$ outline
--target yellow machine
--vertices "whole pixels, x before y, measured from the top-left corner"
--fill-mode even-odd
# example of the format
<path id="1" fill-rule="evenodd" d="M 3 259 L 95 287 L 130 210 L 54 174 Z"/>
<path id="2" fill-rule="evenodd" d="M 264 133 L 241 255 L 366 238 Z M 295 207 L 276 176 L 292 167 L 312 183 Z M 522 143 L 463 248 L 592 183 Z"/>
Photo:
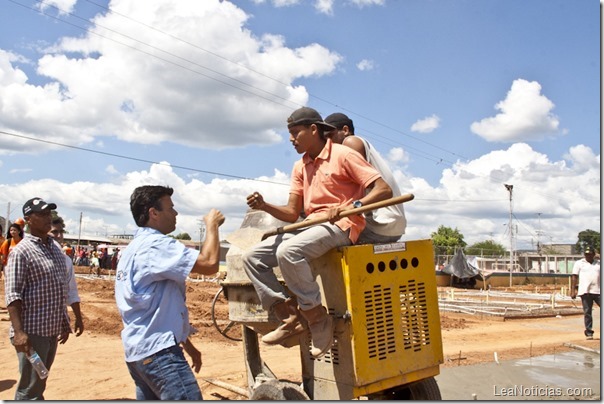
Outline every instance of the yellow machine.
<path id="1" fill-rule="evenodd" d="M 346 400 L 364 397 L 371 399 L 403 399 L 432 400 L 441 398 L 434 376 L 438 375 L 443 356 L 438 301 L 432 243 L 430 239 L 386 244 L 352 246 L 335 249 L 311 263 L 321 289 L 323 304 L 335 321 L 334 343 L 325 356 L 316 360 L 309 355 L 310 337 L 308 332 L 289 345 L 299 345 L 302 369 L 302 386 L 280 381 L 260 358 L 257 335 L 269 332 L 279 323 L 263 310 L 252 286 L 241 268 L 240 252 L 236 247 L 227 253 L 227 277 L 222 285 L 229 302 L 229 320 L 243 325 L 243 343 L 246 360 L 250 397 L 255 400 L 280 399 Z"/>

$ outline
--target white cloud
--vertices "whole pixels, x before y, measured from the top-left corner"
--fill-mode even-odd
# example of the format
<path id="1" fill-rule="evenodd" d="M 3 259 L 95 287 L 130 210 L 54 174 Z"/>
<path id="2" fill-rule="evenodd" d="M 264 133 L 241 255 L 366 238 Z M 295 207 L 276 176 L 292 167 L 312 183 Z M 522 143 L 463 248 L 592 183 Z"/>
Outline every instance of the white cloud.
<path id="1" fill-rule="evenodd" d="M 335 0 L 314 0 L 314 8 L 320 13 L 328 15 L 333 15 L 333 11 Z M 360 8 L 368 6 L 380 5 L 380 6 L 385 4 L 385 0 L 347 0 L 346 3 L 352 4 Z M 276 8 L 282 7 L 286 7 L 296 5 L 303 3 L 301 0 L 272 0 L 270 1 Z M 267 0 L 251 0 L 257 4 L 263 4 L 267 2 Z"/>
<path id="2" fill-rule="evenodd" d="M 334 0 L 315 0 L 315 9 L 319 12 L 323 14 L 329 15 L 333 15 L 333 10 Z"/>
<path id="3" fill-rule="evenodd" d="M 77 0 L 44 0 L 46 1 L 39 2 L 37 6 L 41 11 L 56 11 L 60 15 L 64 15 L 73 11 Z"/>
<path id="4" fill-rule="evenodd" d="M 578 146 L 571 147 L 568 153 L 564 155 L 564 158 L 570 161 L 574 168 L 581 172 L 591 170 L 595 168 L 599 168 L 600 164 L 600 155 L 596 156 L 592 150 L 588 147 L 584 145 L 576 145 Z"/>
<path id="5" fill-rule="evenodd" d="M 13 169 L 9 170 L 9 173 L 12 174 L 25 173 L 30 172 L 33 170 L 30 168 L 23 168 L 21 169 Z"/>
<path id="6" fill-rule="evenodd" d="M 374 61 L 365 59 L 356 64 L 357 68 L 361 71 L 366 71 L 373 70 L 375 66 L 375 65 Z"/>
<path id="7" fill-rule="evenodd" d="M 375 5 L 383 5 L 385 4 L 385 0 L 350 0 L 348 1 L 360 7 Z"/>
<path id="8" fill-rule="evenodd" d="M 390 149 L 387 155 L 387 160 L 391 163 L 395 165 L 405 164 L 409 162 L 409 157 L 407 153 L 405 152 L 403 148 L 398 147 Z"/>
<path id="9" fill-rule="evenodd" d="M 493 142 L 503 142 L 534 141 L 558 134 L 559 120 L 552 112 L 555 106 L 548 98 L 541 94 L 541 85 L 535 81 L 531 82 L 521 79 L 516 79 L 504 100 L 497 103 L 494 107 L 501 112 L 493 117 L 486 118 L 471 124 L 471 130 L 486 140 Z"/>
<path id="10" fill-rule="evenodd" d="M 309 95 L 304 87 L 293 85 L 294 81 L 302 77 L 318 77 L 332 73 L 343 58 L 337 54 L 316 43 L 289 49 L 281 37 L 267 33 L 258 37 L 246 28 L 247 14 L 232 3 L 213 0 L 195 2 L 148 0 L 142 8 L 136 0 L 109 2 L 109 7 L 117 13 L 97 14 L 92 20 L 93 27 L 90 33 L 80 37 L 63 37 L 36 62 L 37 73 L 47 84 L 39 85 L 15 65 L 15 55 L 0 51 L 0 93 L 3 103 L 0 114 L 5 130 L 56 142 L 77 145 L 87 144 L 102 136 L 114 136 L 124 141 L 146 144 L 170 142 L 198 148 L 219 149 L 256 144 L 273 144 L 283 141 L 275 128 L 282 129 L 284 116 L 308 101 Z M 0 139 L 0 149 L 20 150 L 24 147 L 18 141 Z"/>
<path id="11" fill-rule="evenodd" d="M 440 126 L 440 118 L 434 114 L 433 115 L 417 121 L 411 127 L 411 131 L 416 132 L 425 133 L 429 133 L 435 130 Z"/>
<path id="12" fill-rule="evenodd" d="M 300 3 L 300 0 L 273 0 L 269 2 L 271 3 L 276 7 L 285 7 L 295 5 Z M 259 4 L 263 4 L 267 2 L 266 0 L 252 0 L 254 3 Z"/>

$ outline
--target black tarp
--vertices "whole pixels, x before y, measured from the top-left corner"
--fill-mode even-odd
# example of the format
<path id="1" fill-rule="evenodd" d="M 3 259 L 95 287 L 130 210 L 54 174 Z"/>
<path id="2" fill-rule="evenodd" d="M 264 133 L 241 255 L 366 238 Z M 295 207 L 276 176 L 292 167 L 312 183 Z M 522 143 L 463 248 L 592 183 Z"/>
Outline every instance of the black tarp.
<path id="1" fill-rule="evenodd" d="M 451 283 L 453 286 L 472 287 L 476 284 L 476 280 L 480 279 L 481 275 L 479 269 L 469 263 L 467 259 L 463 253 L 462 249 L 457 249 L 449 264 L 444 267 L 442 271 L 447 274 L 451 275 Z"/>

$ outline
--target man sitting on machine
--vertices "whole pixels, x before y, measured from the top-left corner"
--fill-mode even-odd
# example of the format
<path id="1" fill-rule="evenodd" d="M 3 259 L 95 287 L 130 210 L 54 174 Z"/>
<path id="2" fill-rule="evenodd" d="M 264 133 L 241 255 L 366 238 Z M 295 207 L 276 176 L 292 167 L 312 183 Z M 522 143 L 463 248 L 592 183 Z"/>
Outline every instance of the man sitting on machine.
<path id="1" fill-rule="evenodd" d="M 281 321 L 280 327 L 261 338 L 263 342 L 269 344 L 279 344 L 287 339 L 304 331 L 303 318 L 307 321 L 312 340 L 311 354 L 315 359 L 323 356 L 333 344 L 333 322 L 321 301 L 320 287 L 313 277 L 310 262 L 334 248 L 355 243 L 365 226 L 365 218 L 361 215 L 341 217 L 342 211 L 391 198 L 392 194 L 390 186 L 381 178 L 380 173 L 351 148 L 332 143 L 324 134 L 336 128 L 325 123 L 318 112 L 306 107 L 295 110 L 288 119 L 289 138 L 298 153 L 304 155 L 294 164 L 288 204 L 280 207 L 266 202 L 257 191 L 246 198 L 249 207 L 261 210 L 280 220 L 292 223 L 296 221 L 303 209 L 307 220 L 322 216 L 327 218 L 328 222 L 301 230 L 269 237 L 253 247 L 242 256 L 243 266 L 257 293 L 264 309 L 274 313 Z M 279 266 L 287 287 L 294 295 L 289 297 L 273 271 L 274 266 Z"/>

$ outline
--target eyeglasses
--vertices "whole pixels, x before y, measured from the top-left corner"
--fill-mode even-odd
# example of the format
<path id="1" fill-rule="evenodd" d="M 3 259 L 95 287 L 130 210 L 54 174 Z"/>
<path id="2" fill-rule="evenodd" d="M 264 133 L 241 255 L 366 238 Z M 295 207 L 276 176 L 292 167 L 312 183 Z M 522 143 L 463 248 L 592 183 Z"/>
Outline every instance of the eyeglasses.
<path id="1" fill-rule="evenodd" d="M 51 232 L 54 235 L 64 234 L 66 232 L 62 230 L 51 230 L 50 234 Z"/>

